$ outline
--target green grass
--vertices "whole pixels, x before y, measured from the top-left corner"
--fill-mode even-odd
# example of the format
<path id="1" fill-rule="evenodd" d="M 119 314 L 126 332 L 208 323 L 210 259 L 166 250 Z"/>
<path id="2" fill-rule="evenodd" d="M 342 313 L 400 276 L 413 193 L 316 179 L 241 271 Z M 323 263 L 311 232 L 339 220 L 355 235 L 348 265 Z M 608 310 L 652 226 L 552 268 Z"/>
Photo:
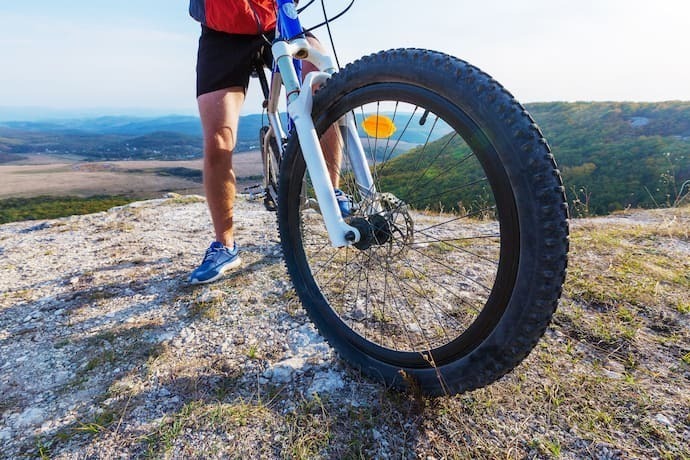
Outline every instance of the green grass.
<path id="1" fill-rule="evenodd" d="M 137 198 L 118 195 L 112 196 L 102 195 L 84 198 L 72 196 L 57 197 L 49 196 L 42 196 L 30 198 L 11 198 L 0 200 L 0 224 L 19 221 L 32 220 L 50 219 L 74 215 L 88 214 L 102 211 L 136 201 Z"/>

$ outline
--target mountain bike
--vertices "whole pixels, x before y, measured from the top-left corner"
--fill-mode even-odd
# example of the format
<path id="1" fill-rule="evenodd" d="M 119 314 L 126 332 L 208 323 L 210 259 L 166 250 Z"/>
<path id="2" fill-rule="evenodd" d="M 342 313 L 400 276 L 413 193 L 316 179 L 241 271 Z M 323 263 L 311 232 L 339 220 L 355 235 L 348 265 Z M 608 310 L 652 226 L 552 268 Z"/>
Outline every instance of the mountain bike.
<path id="1" fill-rule="evenodd" d="M 370 377 L 397 388 L 413 386 L 428 395 L 455 394 L 489 385 L 513 369 L 528 355 L 543 334 L 557 306 L 566 272 L 568 244 L 568 212 L 562 178 L 542 132 L 523 106 L 491 76 L 464 61 L 437 51 L 418 49 L 393 49 L 366 56 L 338 70 L 335 60 L 311 45 L 299 20 L 299 10 L 291 0 L 275 0 L 278 16 L 277 37 L 271 45 L 274 63 L 269 82 L 257 68 L 264 92 L 267 123 L 260 134 L 267 208 L 276 209 L 284 260 L 296 291 L 311 320 L 340 356 Z M 339 208 L 335 189 L 342 190 L 351 206 L 346 216 Z M 301 60 L 312 62 L 319 70 L 303 77 L 299 74 Z M 278 109 L 284 88 L 289 119 L 286 123 Z"/>

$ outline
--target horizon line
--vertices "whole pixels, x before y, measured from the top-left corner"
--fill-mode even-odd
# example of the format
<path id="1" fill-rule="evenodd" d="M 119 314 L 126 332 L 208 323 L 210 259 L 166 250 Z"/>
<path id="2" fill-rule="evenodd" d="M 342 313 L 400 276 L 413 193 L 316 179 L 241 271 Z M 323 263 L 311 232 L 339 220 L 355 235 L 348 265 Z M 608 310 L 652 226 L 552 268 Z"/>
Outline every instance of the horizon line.
<path id="1" fill-rule="evenodd" d="M 72 107 L 14 106 L 0 106 L 0 122 L 41 121 L 90 118 L 113 117 L 154 118 L 173 116 L 188 116 L 199 118 L 198 110 L 189 108 L 146 108 L 124 107 Z M 664 100 L 556 100 L 520 102 L 524 105 L 556 103 L 572 104 L 579 103 L 637 103 L 646 104 L 678 102 L 683 103 L 690 103 L 690 100 L 676 99 L 668 99 Z M 249 112 L 242 112 L 239 116 L 260 115 L 263 113 L 257 111 Z"/>

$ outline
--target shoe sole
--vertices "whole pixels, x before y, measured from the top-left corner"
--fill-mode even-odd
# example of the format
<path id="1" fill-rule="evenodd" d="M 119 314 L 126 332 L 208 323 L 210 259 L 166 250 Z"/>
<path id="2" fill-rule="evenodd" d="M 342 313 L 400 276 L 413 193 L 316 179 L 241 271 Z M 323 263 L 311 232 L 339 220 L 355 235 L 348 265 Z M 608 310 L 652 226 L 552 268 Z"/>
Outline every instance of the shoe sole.
<path id="1" fill-rule="evenodd" d="M 218 274 L 213 277 L 206 280 L 201 281 L 194 279 L 190 280 L 190 284 L 195 285 L 212 283 L 222 277 L 226 271 L 230 270 L 239 266 L 242 262 L 239 256 L 233 261 L 223 266 L 220 270 Z"/>

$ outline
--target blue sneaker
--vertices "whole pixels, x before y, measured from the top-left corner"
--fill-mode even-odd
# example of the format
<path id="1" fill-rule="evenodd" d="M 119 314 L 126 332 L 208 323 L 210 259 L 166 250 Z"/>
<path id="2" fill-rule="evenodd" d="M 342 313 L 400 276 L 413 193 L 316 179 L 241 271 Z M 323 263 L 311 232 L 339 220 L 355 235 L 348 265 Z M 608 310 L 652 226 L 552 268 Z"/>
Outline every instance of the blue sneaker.
<path id="1" fill-rule="evenodd" d="M 341 190 L 336 188 L 334 190 L 336 198 L 341 214 L 343 218 L 349 217 L 353 213 L 352 198 L 351 196 L 346 194 Z"/>
<path id="2" fill-rule="evenodd" d="M 192 272 L 189 278 L 190 284 L 200 284 L 213 282 L 222 276 L 224 272 L 240 265 L 241 261 L 238 254 L 238 248 L 235 242 L 233 248 L 229 249 L 219 242 L 213 242 L 207 250 L 201 265 Z"/>

